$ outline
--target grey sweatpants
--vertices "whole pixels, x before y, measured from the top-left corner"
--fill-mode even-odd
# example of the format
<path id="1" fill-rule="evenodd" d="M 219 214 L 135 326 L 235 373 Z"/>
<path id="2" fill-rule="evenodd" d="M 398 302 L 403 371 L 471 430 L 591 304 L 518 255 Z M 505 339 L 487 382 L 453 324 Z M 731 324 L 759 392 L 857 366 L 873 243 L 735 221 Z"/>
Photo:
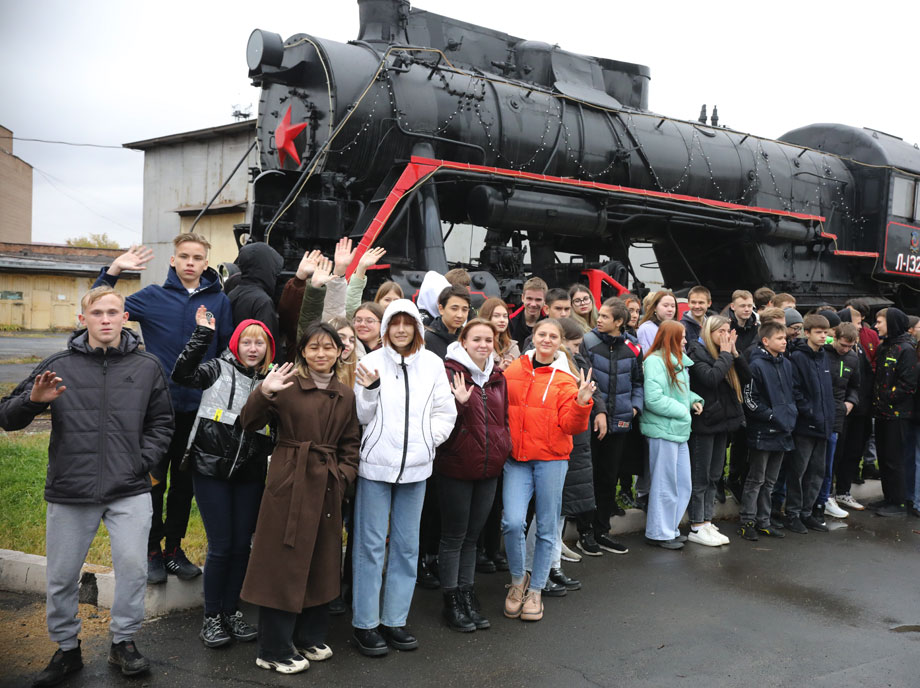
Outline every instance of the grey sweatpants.
<path id="1" fill-rule="evenodd" d="M 785 511 L 787 517 L 799 516 L 801 518 L 811 515 L 824 479 L 827 439 L 794 434 L 795 451 L 791 452 L 786 467 L 786 483 L 787 491 Z"/>
<path id="2" fill-rule="evenodd" d="M 48 503 L 46 520 L 47 591 L 46 614 L 50 638 L 63 650 L 76 649 L 82 622 L 77 618 L 80 572 L 101 520 L 105 525 L 109 535 L 116 582 L 110 627 L 115 643 L 131 640 L 143 622 L 147 571 L 147 540 L 151 524 L 152 506 L 150 494 L 145 493 L 102 504 L 74 504 Z"/>

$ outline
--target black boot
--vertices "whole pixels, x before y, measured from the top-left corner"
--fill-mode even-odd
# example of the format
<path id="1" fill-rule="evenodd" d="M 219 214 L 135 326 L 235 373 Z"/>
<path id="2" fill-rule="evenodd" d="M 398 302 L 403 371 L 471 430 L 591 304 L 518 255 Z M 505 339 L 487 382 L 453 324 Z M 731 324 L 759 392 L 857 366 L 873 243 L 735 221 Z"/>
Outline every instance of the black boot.
<path id="1" fill-rule="evenodd" d="M 443 595 L 444 603 L 442 614 L 451 629 L 461 632 L 471 632 L 476 630 L 476 627 L 467 614 L 458 590 L 455 589 L 451 591 L 445 591 Z"/>
<path id="2" fill-rule="evenodd" d="M 65 651 L 60 649 L 56 651 L 48 665 L 34 680 L 31 686 L 40 687 L 56 685 L 64 680 L 67 675 L 83 668 L 80 642 L 78 639 L 78 647 Z"/>
<path id="3" fill-rule="evenodd" d="M 417 581 L 417 585 L 424 588 L 434 590 L 440 588 L 440 583 L 434 571 L 426 556 L 420 555 L 418 560 Z"/>
<path id="4" fill-rule="evenodd" d="M 490 628 L 490 621 L 480 614 L 481 606 L 473 588 L 460 589 L 460 597 L 464 610 L 469 618 L 475 626 L 477 630 L 482 630 Z"/>

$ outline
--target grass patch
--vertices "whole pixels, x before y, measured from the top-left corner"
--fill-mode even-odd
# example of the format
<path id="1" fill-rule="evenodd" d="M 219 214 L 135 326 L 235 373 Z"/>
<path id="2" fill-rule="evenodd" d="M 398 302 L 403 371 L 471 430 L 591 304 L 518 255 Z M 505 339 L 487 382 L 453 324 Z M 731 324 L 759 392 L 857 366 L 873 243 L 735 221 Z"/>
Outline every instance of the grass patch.
<path id="1" fill-rule="evenodd" d="M 37 356 L 31 355 L 8 358 L 0 358 L 0 365 L 32 364 L 36 364 L 42 361 L 43 359 Z"/>
<path id="2" fill-rule="evenodd" d="M 0 433 L 0 531 L 0 548 L 41 555 L 45 555 L 45 522 L 46 504 L 43 497 L 47 465 L 48 432 L 31 433 L 19 432 Z M 191 561 L 203 565 L 207 548 L 206 537 L 197 506 L 193 501 L 187 537 L 183 542 L 183 548 Z M 95 564 L 112 566 L 109 536 L 101 524 L 85 561 Z"/>

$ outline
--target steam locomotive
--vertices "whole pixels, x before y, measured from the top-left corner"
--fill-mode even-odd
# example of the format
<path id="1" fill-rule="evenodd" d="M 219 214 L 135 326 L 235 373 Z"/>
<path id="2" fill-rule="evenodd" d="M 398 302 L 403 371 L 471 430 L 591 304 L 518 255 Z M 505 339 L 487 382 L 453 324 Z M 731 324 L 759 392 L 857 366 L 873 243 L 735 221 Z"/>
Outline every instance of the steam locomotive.
<path id="1" fill-rule="evenodd" d="M 629 246 L 651 243 L 665 284 L 677 291 L 699 283 L 709 286 L 716 301 L 727 302 L 733 289 L 766 286 L 793 293 L 801 304 L 838 303 L 861 296 L 877 307 L 894 303 L 915 309 L 920 283 L 920 150 L 893 135 L 839 124 L 811 124 L 773 140 L 719 126 L 717 114 L 686 122 L 648 110 L 649 68 L 642 65 L 583 55 L 410 7 L 408 0 L 359 0 L 359 38 L 346 44 L 299 33 L 285 40 L 277 34 L 255 29 L 246 49 L 250 77 L 261 90 L 257 127 L 259 168 L 252 170 L 253 191 L 248 224 L 237 227 L 238 236 L 271 243 L 293 268 L 306 248 L 330 249 L 341 236 L 354 237 L 361 253 L 374 244 L 386 247 L 388 264 L 373 275 L 399 281 L 409 295 L 416 291 L 426 270 L 449 270 L 444 241 L 456 225 L 482 227 L 467 267 L 473 279 L 473 291 L 514 301 L 526 273 L 538 274 L 556 285 L 586 280 L 597 290 L 615 293 L 642 286 L 629 259 Z"/>

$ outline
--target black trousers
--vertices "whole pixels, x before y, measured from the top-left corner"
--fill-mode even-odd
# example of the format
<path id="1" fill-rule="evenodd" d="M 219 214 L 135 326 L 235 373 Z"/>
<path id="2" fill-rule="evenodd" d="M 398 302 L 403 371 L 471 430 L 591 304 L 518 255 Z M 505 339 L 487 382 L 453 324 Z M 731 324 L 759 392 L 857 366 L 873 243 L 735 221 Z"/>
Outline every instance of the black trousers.
<path id="1" fill-rule="evenodd" d="M 836 494 L 840 495 L 849 493 L 853 482 L 858 472 L 859 466 L 872 430 L 871 416 L 866 415 L 858 416 L 851 415 L 845 420 L 843 434 L 839 439 L 835 456 Z"/>
<path id="2" fill-rule="evenodd" d="M 482 480 L 462 480 L 439 475 L 437 483 L 441 513 L 441 532 L 438 556 L 439 580 L 444 591 L 473 587 L 477 552 L 477 541 L 493 504 L 497 478 L 490 478 Z"/>
<path id="3" fill-rule="evenodd" d="M 744 485 L 746 480 L 749 460 L 748 456 L 749 452 L 746 429 L 742 428 L 730 436 L 731 443 L 729 457 L 729 481 L 736 484 Z"/>
<path id="4" fill-rule="evenodd" d="M 501 519 L 503 506 L 502 495 L 503 476 L 499 475 L 497 481 L 495 495 L 485 524 L 479 538 L 478 547 L 488 558 L 493 559 L 500 554 L 502 543 Z"/>
<path id="5" fill-rule="evenodd" d="M 904 448 L 909 420 L 876 417 L 875 428 L 879 469 L 884 497 L 889 504 L 902 504 L 905 499 L 904 470 Z"/>
<path id="6" fill-rule="evenodd" d="M 610 530 L 610 520 L 616 508 L 616 491 L 620 462 L 626 442 L 626 433 L 608 433 L 601 441 L 592 433 L 592 447 L 593 477 L 596 507 L 595 512 L 595 531 L 606 535 Z"/>
<path id="7" fill-rule="evenodd" d="M 433 557 L 438 554 L 441 532 L 441 514 L 439 504 L 437 482 L 439 476 L 433 473 L 427 480 L 426 490 L 423 504 L 419 535 L 419 557 Z"/>
<path id="8" fill-rule="evenodd" d="M 328 603 L 304 609 L 299 613 L 292 612 L 265 607 L 259 607 L 259 658 L 275 661 L 289 659 L 297 654 L 297 650 L 324 644 L 329 625 Z"/>
<path id="9" fill-rule="evenodd" d="M 196 416 L 195 412 L 175 413 L 175 430 L 166 454 L 155 472 L 161 481 L 151 489 L 153 511 L 148 543 L 151 550 L 158 549 L 164 537 L 168 548 L 178 545 L 185 536 L 189 519 L 193 494 L 192 470 L 181 470 L 180 466 L 185 453 L 190 432 Z M 166 517 L 164 522 L 163 516 L 164 494 L 166 498 Z M 167 472 L 169 476 L 169 489 L 167 495 Z"/>

